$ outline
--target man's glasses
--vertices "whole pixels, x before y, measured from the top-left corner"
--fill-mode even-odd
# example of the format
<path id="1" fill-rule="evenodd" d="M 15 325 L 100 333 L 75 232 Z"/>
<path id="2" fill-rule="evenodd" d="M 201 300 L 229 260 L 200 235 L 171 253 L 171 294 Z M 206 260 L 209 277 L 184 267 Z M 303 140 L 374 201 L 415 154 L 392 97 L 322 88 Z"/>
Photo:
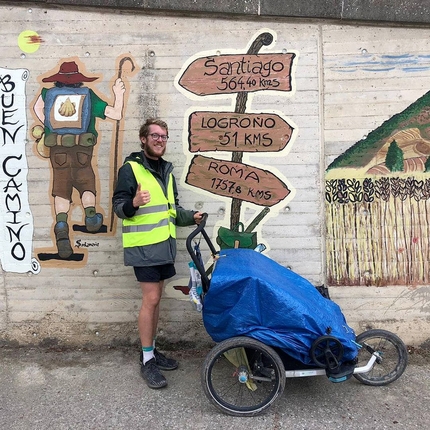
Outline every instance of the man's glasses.
<path id="1" fill-rule="evenodd" d="M 166 142 L 168 140 L 169 136 L 167 135 L 162 135 L 155 133 L 151 134 L 149 134 L 153 140 L 157 141 L 161 138 L 163 142 Z"/>

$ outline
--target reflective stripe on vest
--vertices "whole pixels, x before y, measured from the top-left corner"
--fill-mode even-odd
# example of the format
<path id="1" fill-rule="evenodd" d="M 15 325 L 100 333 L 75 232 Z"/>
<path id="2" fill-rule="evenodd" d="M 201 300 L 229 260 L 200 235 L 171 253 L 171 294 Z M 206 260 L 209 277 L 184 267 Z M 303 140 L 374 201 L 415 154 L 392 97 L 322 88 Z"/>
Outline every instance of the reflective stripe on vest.
<path id="1" fill-rule="evenodd" d="M 137 162 L 129 161 L 138 184 L 141 184 L 142 188 L 149 191 L 151 198 L 149 203 L 139 208 L 133 217 L 123 220 L 123 245 L 125 248 L 150 245 L 158 243 L 166 240 L 170 237 L 176 238 L 176 208 L 174 196 L 172 174 L 169 175 L 166 198 L 162 188 L 154 176 L 145 168 Z"/>

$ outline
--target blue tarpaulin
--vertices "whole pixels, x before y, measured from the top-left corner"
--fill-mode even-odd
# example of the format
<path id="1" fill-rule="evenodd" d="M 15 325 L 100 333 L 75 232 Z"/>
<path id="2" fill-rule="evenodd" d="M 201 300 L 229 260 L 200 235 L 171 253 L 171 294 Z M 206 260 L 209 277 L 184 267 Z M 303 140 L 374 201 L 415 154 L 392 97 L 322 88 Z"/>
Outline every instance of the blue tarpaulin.
<path id="1" fill-rule="evenodd" d="M 249 249 L 229 249 L 221 251 L 213 272 L 209 290 L 205 296 L 203 310 L 203 322 L 208 333 L 216 343 L 235 336 L 246 336 L 254 338 L 270 346 L 279 348 L 289 355 L 305 364 L 312 364 L 310 349 L 314 340 L 321 336 L 328 334 L 337 338 L 344 346 L 344 356 L 342 362 L 354 359 L 357 354 L 354 331 L 349 327 L 339 306 L 331 300 L 324 298 L 310 282 L 292 271 L 280 265 L 264 255 Z"/>

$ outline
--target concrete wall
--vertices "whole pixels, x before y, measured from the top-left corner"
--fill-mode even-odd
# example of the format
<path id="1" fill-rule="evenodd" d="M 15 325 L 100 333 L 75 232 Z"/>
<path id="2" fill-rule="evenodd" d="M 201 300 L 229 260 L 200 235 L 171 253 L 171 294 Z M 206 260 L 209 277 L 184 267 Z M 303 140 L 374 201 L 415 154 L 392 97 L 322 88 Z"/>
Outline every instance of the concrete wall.
<path id="1" fill-rule="evenodd" d="M 218 226 L 229 226 L 237 214 L 232 206 L 233 195 L 224 194 L 209 181 L 195 184 L 189 174 L 195 155 L 228 161 L 230 153 L 192 151 L 187 141 L 190 133 L 200 137 L 190 124 L 190 115 L 200 112 L 274 115 L 282 126 L 294 129 L 285 148 L 277 152 L 243 152 L 241 161 L 257 172 L 268 172 L 285 185 L 289 192 L 277 202 L 270 200 L 270 213 L 257 225 L 258 240 L 268 247 L 267 255 L 318 285 L 327 282 L 327 264 L 336 264 L 336 254 L 327 254 L 326 231 L 325 170 L 333 161 L 381 125 L 409 107 L 428 91 L 428 29 L 392 25 L 374 26 L 363 23 L 346 24 L 330 21 L 293 19 L 306 16 L 303 8 L 286 2 L 245 2 L 241 8 L 234 2 L 219 2 L 216 10 L 209 10 L 206 2 L 176 2 L 146 2 L 133 12 L 134 2 L 108 2 L 110 9 L 93 8 L 102 2 L 66 2 L 58 1 L 9 6 L 0 2 L 2 46 L 2 153 L 2 270 L 0 274 L 0 338 L 5 342 L 55 344 L 125 344 L 137 342 L 136 321 L 141 293 L 130 268 L 123 266 L 119 223 L 111 217 L 110 202 L 116 167 L 128 153 L 138 149 L 137 131 L 144 118 L 155 115 L 164 118 L 170 126 L 167 158 L 174 163 L 183 207 L 209 212 L 208 232 L 215 238 Z M 51 195 L 52 173 L 45 145 L 38 144 L 32 129 L 40 124 L 34 108 L 42 88 L 53 86 L 41 80 L 57 73 L 63 62 L 74 61 L 85 76 L 99 78 L 86 84 L 112 106 L 114 80 L 120 76 L 126 87 L 123 118 L 119 122 L 109 119 L 96 121 L 99 138 L 93 157 L 97 189 L 97 210 L 104 215 L 104 228 L 92 234 L 83 226 L 84 215 L 78 194 L 74 192 L 68 219 L 74 256 L 60 259 L 54 242 L 55 203 Z M 429 338 L 429 286 L 416 280 L 383 286 L 373 279 L 353 286 L 339 279 L 330 289 L 331 295 L 341 306 L 349 322 L 358 332 L 373 326 L 395 331 L 410 345 L 425 346 Z M 179 82 L 195 60 L 230 55 L 243 56 L 257 37 L 265 33 L 271 36 L 272 42 L 259 48 L 259 54 L 292 55 L 291 88 L 274 91 L 269 82 L 247 87 L 245 109 L 237 111 L 237 92 L 219 91 L 217 95 L 195 95 Z M 160 337 L 167 343 L 198 347 L 209 342 L 199 314 L 192 310 L 180 288 L 188 283 L 188 256 L 183 243 L 191 228 L 179 229 L 177 276 L 165 287 Z M 370 19 L 364 7 L 354 8 L 352 2 L 332 2 L 332 8 L 320 9 L 315 1 L 311 18 Z M 238 218 L 247 226 L 265 205 L 255 200 L 242 202 Z M 401 8 L 378 19 L 422 23 L 416 14 Z M 10 251 L 19 238 L 8 229 L 15 223 L 22 226 L 22 248 L 27 252 L 24 259 Z M 14 194 L 20 195 L 21 207 L 12 206 Z M 11 82 L 15 82 L 13 110 L 11 103 Z M 339 177 L 352 178 L 351 174 L 342 170 Z M 231 180 L 219 169 L 220 179 Z M 159 12 L 159 9 L 174 9 L 174 13 Z M 3 161 L 12 156 L 17 164 Z M 429 261 L 425 255 L 416 259 Z M 236 19 L 234 14 L 247 14 Z"/>
<path id="2" fill-rule="evenodd" d="M 249 18 L 262 17 L 283 17 L 329 19 L 347 21 L 366 21 L 378 23 L 400 23 L 404 25 L 410 23 L 427 25 L 430 6 L 429 0 L 413 0 L 406 2 L 402 0 L 383 1 L 377 0 L 362 0 L 358 2 L 354 0 L 309 0 L 305 2 L 294 0 L 247 0 L 243 1 L 231 0 L 220 0 L 216 2 L 210 2 L 203 0 L 147 0 L 143 1 L 127 0 L 37 0 L 29 3 L 45 4 L 51 6 L 71 6 L 103 8 L 115 8 L 123 10 L 131 10 L 139 12 L 167 11 L 171 13 L 218 14 L 238 16 L 243 15 Z"/>

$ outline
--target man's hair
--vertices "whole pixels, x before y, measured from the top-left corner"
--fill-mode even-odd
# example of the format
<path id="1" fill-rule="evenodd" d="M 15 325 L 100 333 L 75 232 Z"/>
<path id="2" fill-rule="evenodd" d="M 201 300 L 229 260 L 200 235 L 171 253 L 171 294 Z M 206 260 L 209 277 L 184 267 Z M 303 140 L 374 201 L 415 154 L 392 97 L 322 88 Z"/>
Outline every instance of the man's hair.
<path id="1" fill-rule="evenodd" d="M 150 118 L 146 120 L 146 121 L 141 127 L 139 131 L 139 138 L 146 137 L 144 138 L 148 137 L 150 124 L 151 125 L 157 125 L 166 130 L 167 135 L 168 133 L 168 128 L 167 123 L 161 120 L 161 119 L 154 118 Z"/>

